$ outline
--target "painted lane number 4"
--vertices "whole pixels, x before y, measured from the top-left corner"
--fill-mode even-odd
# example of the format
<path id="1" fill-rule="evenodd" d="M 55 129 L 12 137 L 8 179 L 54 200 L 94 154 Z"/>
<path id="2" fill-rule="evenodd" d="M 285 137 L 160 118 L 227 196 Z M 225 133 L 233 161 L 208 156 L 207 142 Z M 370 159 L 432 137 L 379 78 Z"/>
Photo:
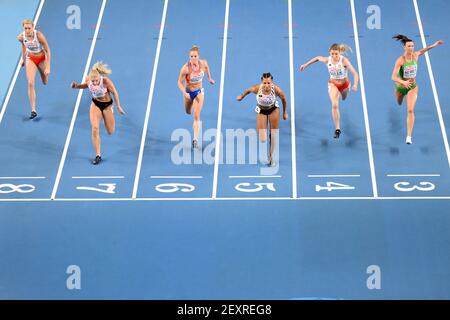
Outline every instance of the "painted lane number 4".
<path id="1" fill-rule="evenodd" d="M 333 182 L 326 182 L 326 186 L 322 186 L 318 185 L 315 186 L 315 191 L 318 192 L 319 192 L 324 190 L 329 192 L 337 190 L 354 190 L 355 188 L 354 186 Z"/>

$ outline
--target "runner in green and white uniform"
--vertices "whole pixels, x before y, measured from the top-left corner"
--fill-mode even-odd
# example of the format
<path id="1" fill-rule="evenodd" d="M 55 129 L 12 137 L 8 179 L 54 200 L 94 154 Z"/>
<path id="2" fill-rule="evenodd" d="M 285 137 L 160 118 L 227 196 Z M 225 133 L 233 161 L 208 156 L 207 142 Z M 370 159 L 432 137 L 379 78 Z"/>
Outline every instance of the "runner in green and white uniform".
<path id="1" fill-rule="evenodd" d="M 404 97 L 406 97 L 408 110 L 407 117 L 407 131 L 406 144 L 412 144 L 412 133 L 415 119 L 414 108 L 417 100 L 418 90 L 418 86 L 416 82 L 416 78 L 418 69 L 418 63 L 419 57 L 429 50 L 439 45 L 443 44 L 443 40 L 436 41 L 433 45 L 414 52 L 414 41 L 403 35 L 397 35 L 392 38 L 402 42 L 404 49 L 404 54 L 397 59 L 392 75 L 392 79 L 395 83 L 395 93 L 398 105 L 402 105 Z"/>
<path id="2" fill-rule="evenodd" d="M 418 65 L 417 60 L 413 60 L 409 62 L 405 59 L 407 58 L 403 56 L 405 62 L 401 65 L 398 75 L 398 77 L 412 84 L 408 87 L 404 87 L 400 85 L 397 83 L 395 84 L 397 92 L 403 95 L 403 96 L 407 95 L 409 91 L 417 87 L 417 83 L 415 81 L 417 74 Z"/>

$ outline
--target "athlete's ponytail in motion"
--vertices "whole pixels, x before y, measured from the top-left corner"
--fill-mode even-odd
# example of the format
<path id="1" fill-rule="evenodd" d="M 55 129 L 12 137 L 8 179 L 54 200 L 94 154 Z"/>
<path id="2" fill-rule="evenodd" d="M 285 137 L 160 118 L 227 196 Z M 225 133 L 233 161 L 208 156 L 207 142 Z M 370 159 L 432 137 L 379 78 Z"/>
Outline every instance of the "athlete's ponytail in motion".
<path id="1" fill-rule="evenodd" d="M 112 73 L 112 70 L 108 67 L 107 63 L 106 65 L 103 61 L 97 61 L 93 66 L 91 70 L 90 75 L 91 76 L 107 75 Z"/>
<path id="2" fill-rule="evenodd" d="M 407 42 L 411 42 L 414 40 L 409 39 L 407 36 L 399 34 L 396 35 L 392 37 L 392 38 L 396 40 L 397 41 L 401 41 L 403 45 L 406 45 Z"/>
<path id="3" fill-rule="evenodd" d="M 332 44 L 329 50 L 329 51 L 333 50 L 337 50 L 338 51 L 342 54 L 346 54 L 348 52 L 352 52 L 352 51 L 351 47 L 345 44 L 340 44 L 334 43 L 336 44 Z"/>

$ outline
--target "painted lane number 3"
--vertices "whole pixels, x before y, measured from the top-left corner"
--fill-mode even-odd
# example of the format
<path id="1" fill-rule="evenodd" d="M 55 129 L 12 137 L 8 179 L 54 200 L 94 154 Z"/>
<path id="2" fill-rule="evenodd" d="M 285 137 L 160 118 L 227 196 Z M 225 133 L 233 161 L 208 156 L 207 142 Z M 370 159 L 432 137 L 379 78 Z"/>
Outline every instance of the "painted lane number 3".
<path id="1" fill-rule="evenodd" d="M 399 191 L 402 192 L 410 192 L 415 190 L 420 191 L 428 192 L 433 190 L 435 189 L 435 185 L 433 183 L 429 182 L 419 182 L 419 185 L 415 185 L 410 183 L 411 182 L 399 182 L 395 184 L 394 183 L 394 188 Z"/>

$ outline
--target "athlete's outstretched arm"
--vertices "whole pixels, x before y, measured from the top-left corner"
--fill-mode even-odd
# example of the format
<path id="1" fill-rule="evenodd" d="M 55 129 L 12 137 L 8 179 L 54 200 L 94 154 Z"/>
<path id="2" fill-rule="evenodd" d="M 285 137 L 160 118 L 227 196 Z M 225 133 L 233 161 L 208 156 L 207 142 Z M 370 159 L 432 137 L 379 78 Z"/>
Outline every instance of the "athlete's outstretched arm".
<path id="1" fill-rule="evenodd" d="M 419 56 L 423 55 L 423 54 L 431 49 L 432 49 L 438 46 L 443 44 L 444 43 L 443 40 L 439 40 L 437 41 L 432 45 L 422 49 L 417 52 Z"/>
<path id="2" fill-rule="evenodd" d="M 73 81 L 71 84 L 71 88 L 76 89 L 84 89 L 88 88 L 88 84 L 86 82 L 84 83 L 79 84 Z"/>
<path id="3" fill-rule="evenodd" d="M 300 71 L 304 71 L 308 66 L 314 63 L 319 62 L 327 63 L 328 59 L 326 57 L 318 56 L 317 56 L 306 63 L 302 65 L 301 64 Z"/>
<path id="4" fill-rule="evenodd" d="M 279 96 L 282 102 L 283 108 L 283 119 L 286 120 L 288 119 L 288 115 L 286 107 L 287 105 L 286 95 L 285 94 L 281 88 L 277 86 L 275 86 L 275 92 L 277 96 Z"/>
<path id="5" fill-rule="evenodd" d="M 346 58 L 344 58 L 344 65 L 349 69 L 353 76 L 354 80 L 354 84 L 352 89 L 355 91 L 357 91 L 359 78 L 358 74 L 354 67 L 352 65 L 350 61 Z"/>
<path id="6" fill-rule="evenodd" d="M 242 100 L 250 93 L 252 93 L 257 94 L 259 89 L 259 85 L 255 85 L 251 87 L 244 91 L 241 95 L 237 96 L 237 101 L 241 101 Z"/>
<path id="7" fill-rule="evenodd" d="M 120 114 L 124 115 L 125 113 L 121 106 L 121 105 L 118 92 L 116 89 L 112 80 L 107 78 L 104 78 L 105 83 L 108 90 L 110 92 L 113 94 L 116 105 L 118 110 Z"/>
<path id="8" fill-rule="evenodd" d="M 185 66 L 183 64 L 183 67 L 181 68 L 178 80 L 178 86 L 180 90 L 185 98 L 190 99 L 190 95 L 186 92 L 186 88 L 183 83 L 184 80 L 185 82 L 185 78 L 187 74 Z"/>
<path id="9" fill-rule="evenodd" d="M 20 33 L 17 38 L 18 40 L 21 44 L 21 50 L 22 54 L 21 59 L 21 66 L 22 68 L 25 64 L 25 58 L 26 50 L 25 46 L 23 42 L 23 35 L 24 34 Z"/>
<path id="10" fill-rule="evenodd" d="M 215 84 L 215 81 L 212 79 L 210 69 L 208 64 L 206 60 L 204 60 L 205 68 L 207 73 L 208 79 L 208 80 L 211 84 Z"/>
<path id="11" fill-rule="evenodd" d="M 46 67 L 44 71 L 44 72 L 47 76 L 50 74 L 51 58 L 51 51 L 47 41 L 44 35 L 39 31 L 37 31 L 37 36 L 39 40 L 42 45 L 45 54 L 46 60 Z"/>

